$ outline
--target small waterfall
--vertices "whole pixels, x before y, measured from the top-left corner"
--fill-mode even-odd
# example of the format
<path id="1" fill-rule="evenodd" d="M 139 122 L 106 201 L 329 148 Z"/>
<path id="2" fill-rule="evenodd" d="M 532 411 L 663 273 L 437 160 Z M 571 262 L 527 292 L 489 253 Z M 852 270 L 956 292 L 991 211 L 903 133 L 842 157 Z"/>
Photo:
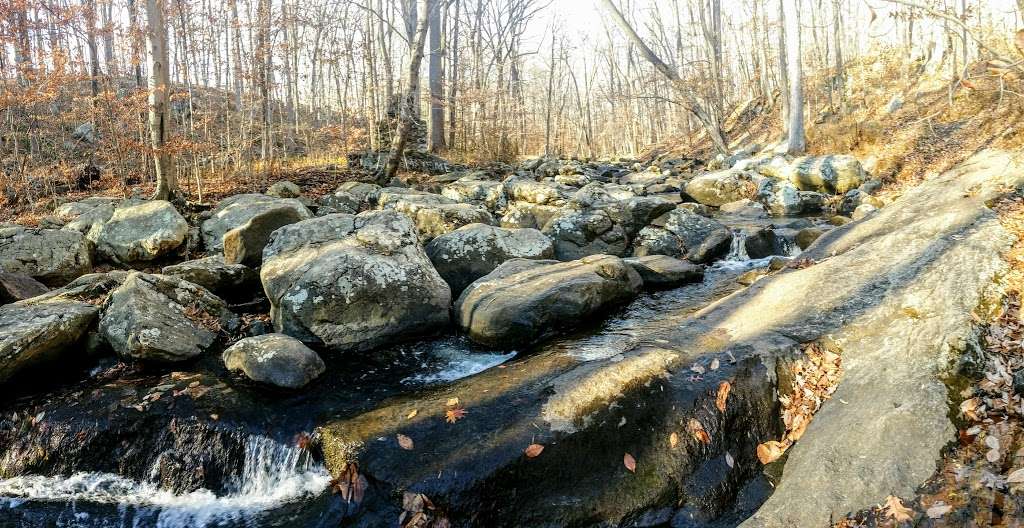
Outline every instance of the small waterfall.
<path id="1" fill-rule="evenodd" d="M 745 243 L 747 236 L 746 230 L 741 229 L 734 229 L 730 248 L 728 253 L 723 260 L 728 261 L 745 261 L 750 259 L 746 251 Z"/>
<path id="2" fill-rule="evenodd" d="M 290 521 L 310 513 L 303 511 L 305 506 L 324 496 L 330 481 L 329 473 L 303 449 L 282 445 L 267 437 L 251 436 L 246 440 L 243 470 L 227 492 L 221 495 L 205 489 L 179 494 L 158 488 L 153 482 L 140 482 L 113 474 L 84 472 L 68 476 L 28 475 L 0 481 L 0 526 L 11 519 L 15 525 L 35 525 L 38 520 L 47 526 L 165 528 L 290 525 Z"/>

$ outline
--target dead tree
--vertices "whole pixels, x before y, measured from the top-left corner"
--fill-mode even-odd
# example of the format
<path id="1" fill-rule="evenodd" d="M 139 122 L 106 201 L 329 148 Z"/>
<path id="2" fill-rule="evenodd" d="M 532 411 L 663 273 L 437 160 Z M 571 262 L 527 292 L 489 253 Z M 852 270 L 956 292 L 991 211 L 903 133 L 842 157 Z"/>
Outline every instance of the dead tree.
<path id="1" fill-rule="evenodd" d="M 788 67 L 789 89 L 789 103 L 787 152 L 792 155 L 802 154 L 806 149 L 806 136 L 804 126 L 804 109 L 802 76 L 800 23 L 797 0 L 784 0 L 786 40 L 785 52 Z"/>
<path id="2" fill-rule="evenodd" d="M 418 8 L 419 14 L 413 39 L 410 43 L 410 59 L 408 67 L 406 92 L 401 102 L 398 129 L 394 136 L 389 154 L 383 169 L 378 175 L 378 183 L 385 185 L 396 175 L 407 142 L 414 125 L 415 107 L 415 96 L 419 90 L 420 67 L 424 53 L 424 47 L 429 19 L 430 0 L 418 0 Z"/>
<path id="3" fill-rule="evenodd" d="M 164 13 L 164 0 L 146 0 L 147 25 L 146 29 L 149 101 L 149 113 L 148 118 L 151 146 L 154 151 L 155 168 L 157 183 L 154 199 L 167 200 L 177 197 L 179 190 L 174 164 L 166 147 L 170 119 L 168 102 L 170 85 L 169 74 L 169 58 L 167 44 L 167 32 Z"/>

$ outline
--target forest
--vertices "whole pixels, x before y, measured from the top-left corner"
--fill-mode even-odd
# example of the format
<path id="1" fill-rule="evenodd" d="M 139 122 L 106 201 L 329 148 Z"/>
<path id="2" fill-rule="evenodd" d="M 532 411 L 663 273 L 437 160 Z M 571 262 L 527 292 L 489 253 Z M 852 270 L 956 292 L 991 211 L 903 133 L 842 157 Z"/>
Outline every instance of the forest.
<path id="1" fill-rule="evenodd" d="M 0 0 L 0 528 L 146 527 L 795 527 L 1018 526 L 1024 519 L 1024 334 L 1024 0 Z"/>

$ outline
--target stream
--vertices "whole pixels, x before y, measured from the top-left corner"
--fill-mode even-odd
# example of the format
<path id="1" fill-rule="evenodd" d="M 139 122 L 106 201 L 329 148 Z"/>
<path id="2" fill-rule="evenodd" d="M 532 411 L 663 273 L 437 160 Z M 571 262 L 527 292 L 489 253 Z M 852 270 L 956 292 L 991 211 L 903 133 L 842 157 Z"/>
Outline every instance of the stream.
<path id="1" fill-rule="evenodd" d="M 139 372 L 110 381 L 94 369 L 95 378 L 45 394 L 24 396 L 0 408 L 0 439 L 18 440 L 14 445 L 0 449 L 0 475 L 19 475 L 0 480 L 0 527 L 189 527 L 338 526 L 346 514 L 344 502 L 328 490 L 332 478 L 321 462 L 304 445 L 303 436 L 327 419 L 357 415 L 396 395 L 433 388 L 531 356 L 550 355 L 576 364 L 613 357 L 679 324 L 693 312 L 741 288 L 735 278 L 749 270 L 767 266 L 770 259 L 749 260 L 744 252 L 742 233 L 759 223 L 743 220 L 729 224 L 737 234 L 728 257 L 709 267 L 702 282 L 670 290 L 645 293 L 600 321 L 531 350 L 498 352 L 473 345 L 465 337 L 453 334 L 379 350 L 364 358 L 324 357 L 330 374 L 298 393 L 270 393 L 227 375 L 217 358 L 203 358 L 187 371 L 200 373 Z M 57 453 L 54 460 L 32 454 L 43 445 Z M 27 419 L 43 427 L 25 428 Z"/>

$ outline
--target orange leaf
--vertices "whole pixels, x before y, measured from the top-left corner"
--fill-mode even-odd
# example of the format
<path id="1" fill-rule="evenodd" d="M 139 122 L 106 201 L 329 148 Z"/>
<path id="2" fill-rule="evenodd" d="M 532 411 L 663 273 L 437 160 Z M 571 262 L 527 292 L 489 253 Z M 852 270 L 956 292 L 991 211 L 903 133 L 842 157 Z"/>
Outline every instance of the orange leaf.
<path id="1" fill-rule="evenodd" d="M 529 458 L 534 458 L 540 455 L 544 449 L 544 446 L 540 444 L 530 444 L 524 451 L 525 455 Z"/>
<path id="2" fill-rule="evenodd" d="M 692 435 L 699 441 L 705 444 L 711 444 L 711 439 L 701 423 L 694 418 L 691 418 L 688 423 L 688 428 Z"/>
<path id="3" fill-rule="evenodd" d="M 446 416 L 446 421 L 449 423 L 454 423 L 460 419 L 464 418 L 467 412 L 464 408 L 458 407 L 447 410 L 445 414 Z"/>
<path id="4" fill-rule="evenodd" d="M 633 456 L 628 453 L 625 453 L 623 459 L 624 466 L 631 472 L 635 473 L 636 467 L 636 461 Z"/>
<path id="5" fill-rule="evenodd" d="M 731 385 L 728 381 L 724 381 L 720 383 L 718 388 L 716 400 L 716 406 L 719 410 L 719 411 L 724 413 L 726 410 L 726 405 L 727 399 L 731 390 Z"/>
<path id="6" fill-rule="evenodd" d="M 768 464 L 780 458 L 788 447 L 785 443 L 773 441 L 768 441 L 757 446 L 756 452 L 758 457 L 762 464 Z"/>
<path id="7" fill-rule="evenodd" d="M 403 434 L 398 433 L 396 437 L 400 447 L 406 450 L 414 450 L 414 444 L 413 440 L 409 437 Z"/>
<path id="8" fill-rule="evenodd" d="M 675 432 L 670 433 L 669 442 L 671 448 L 675 448 L 678 444 L 679 441 L 678 434 Z"/>

